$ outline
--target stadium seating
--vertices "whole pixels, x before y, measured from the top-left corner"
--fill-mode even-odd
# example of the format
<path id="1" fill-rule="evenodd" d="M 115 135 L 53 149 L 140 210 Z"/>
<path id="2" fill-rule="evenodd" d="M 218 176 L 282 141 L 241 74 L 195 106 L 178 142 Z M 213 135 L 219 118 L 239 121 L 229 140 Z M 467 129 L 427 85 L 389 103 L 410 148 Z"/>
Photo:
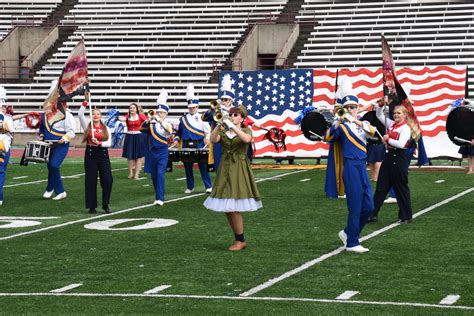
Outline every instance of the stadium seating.
<path id="1" fill-rule="evenodd" d="M 209 100 L 216 97 L 217 85 L 210 82 L 214 70 L 218 70 L 229 56 L 241 38 L 249 24 L 259 21 L 267 20 L 271 14 L 275 20 L 288 1 L 284 0 L 266 1 L 191 2 L 165 1 L 155 2 L 143 0 L 132 1 L 128 0 L 81 0 L 60 23 L 65 26 L 76 26 L 76 30 L 36 75 L 31 85 L 23 84 L 24 90 L 15 84 L 6 85 L 11 99 L 18 111 L 39 110 L 46 96 L 50 81 L 58 78 L 68 54 L 83 35 L 86 43 L 93 104 L 105 108 L 117 107 L 125 111 L 130 102 L 137 102 L 145 108 L 152 108 L 162 87 L 168 89 L 171 115 L 181 115 L 186 109 L 185 91 L 186 85 L 190 82 L 195 84 L 197 95 L 207 104 Z M 79 104 L 78 100 L 72 103 L 73 110 Z"/>
<path id="2" fill-rule="evenodd" d="M 474 4 L 469 1 L 448 2 L 444 1 L 423 1 L 409 2 L 403 1 L 345 2 L 306 0 L 297 17 L 299 22 L 316 20 L 317 23 L 295 64 L 296 68 L 313 67 L 331 67 L 335 68 L 348 67 L 379 67 L 381 62 L 381 33 L 386 37 L 392 49 L 394 60 L 397 66 L 449 65 L 472 65 L 474 58 Z M 474 74 L 469 77 L 470 95 L 474 92 Z"/>

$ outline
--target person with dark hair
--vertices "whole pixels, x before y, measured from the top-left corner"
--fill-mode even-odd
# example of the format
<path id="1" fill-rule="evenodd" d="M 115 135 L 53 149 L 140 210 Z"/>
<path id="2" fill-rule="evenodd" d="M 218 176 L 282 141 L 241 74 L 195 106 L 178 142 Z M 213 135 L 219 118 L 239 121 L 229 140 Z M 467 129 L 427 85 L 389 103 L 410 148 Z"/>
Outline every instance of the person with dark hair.
<path id="1" fill-rule="evenodd" d="M 78 113 L 81 126 L 85 130 L 82 142 L 86 144 L 84 159 L 85 175 L 85 206 L 89 209 L 89 213 L 93 214 L 97 212 L 97 175 L 99 175 L 102 192 L 102 208 L 106 214 L 111 212 L 109 206 L 113 180 L 108 149 L 111 145 L 111 131 L 102 121 L 102 115 L 99 109 L 92 110 L 92 122 L 87 122 L 85 116 L 85 112 L 88 105 L 88 101 L 84 101 Z"/>
<path id="2" fill-rule="evenodd" d="M 140 127 L 143 122 L 147 120 L 147 116 L 142 113 L 138 104 L 134 103 L 131 103 L 127 114 L 123 117 L 119 118 L 119 120 L 126 123 L 127 129 L 124 142 L 122 156 L 123 158 L 127 158 L 129 175 L 128 176 L 129 179 L 139 179 L 140 171 L 142 167 L 145 153 L 145 137 L 140 131 Z"/>
<path id="3" fill-rule="evenodd" d="M 371 217 L 371 221 L 377 221 L 379 211 L 390 188 L 393 187 L 395 192 L 396 198 L 399 208 L 399 223 L 411 223 L 412 219 L 412 213 L 410 193 L 408 182 L 408 175 L 409 159 L 407 156 L 406 151 L 412 142 L 418 141 L 420 133 L 415 123 L 410 120 L 408 116 L 408 112 L 404 106 L 400 105 L 394 108 L 393 115 L 393 120 L 386 117 L 381 106 L 376 109 L 377 117 L 387 128 L 387 133 L 384 137 L 384 142 L 388 146 L 380 170 L 377 182 L 374 199 L 374 211 Z"/>
<path id="4" fill-rule="evenodd" d="M 220 143 L 222 146 L 222 154 L 221 161 L 212 192 L 209 197 L 205 200 L 204 205 L 207 209 L 217 212 L 225 212 L 229 224 L 234 234 L 235 242 L 227 249 L 231 251 L 239 251 L 245 249 L 247 245 L 244 235 L 244 231 L 243 220 L 241 212 L 255 211 L 263 206 L 262 204 L 247 154 L 248 147 L 252 140 L 252 134 L 251 129 L 243 125 L 244 119 L 248 115 L 244 106 L 231 108 L 229 111 L 229 117 L 222 120 L 222 123 L 215 127 L 211 133 L 210 141 L 214 143 Z"/>

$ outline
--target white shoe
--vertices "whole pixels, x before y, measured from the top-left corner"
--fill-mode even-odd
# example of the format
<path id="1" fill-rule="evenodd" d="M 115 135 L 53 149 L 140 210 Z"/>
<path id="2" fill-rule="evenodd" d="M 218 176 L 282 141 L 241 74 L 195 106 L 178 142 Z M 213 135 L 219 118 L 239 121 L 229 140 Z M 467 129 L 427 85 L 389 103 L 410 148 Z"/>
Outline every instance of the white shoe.
<path id="1" fill-rule="evenodd" d="M 186 194 L 189 194 L 193 192 L 195 190 L 193 189 L 187 189 L 183 192 Z"/>
<path id="2" fill-rule="evenodd" d="M 345 230 L 341 230 L 338 234 L 339 237 L 342 242 L 343 242 L 344 246 L 348 245 L 347 244 L 347 234 L 343 231 Z"/>
<path id="3" fill-rule="evenodd" d="M 384 203 L 391 204 L 397 203 L 397 202 L 396 198 L 390 197 L 388 198 L 384 201 Z"/>
<path id="4" fill-rule="evenodd" d="M 369 249 L 364 247 L 361 245 L 356 245 L 358 246 L 350 247 L 346 247 L 346 251 L 351 252 L 360 253 L 364 253 L 369 251 Z"/>
<path id="5" fill-rule="evenodd" d="M 207 194 L 210 194 L 212 191 L 212 186 L 211 188 L 207 188 L 206 191 Z"/>
<path id="6" fill-rule="evenodd" d="M 338 198 L 339 199 L 346 199 L 346 195 L 341 195 L 343 196 L 339 195 Z"/>
<path id="7" fill-rule="evenodd" d="M 51 198 L 54 192 L 54 190 L 50 191 L 45 191 L 43 195 L 43 198 L 47 199 Z"/>
<path id="8" fill-rule="evenodd" d="M 0 200 L 0 208 L 3 204 L 3 201 Z"/>
<path id="9" fill-rule="evenodd" d="M 63 192 L 59 194 L 54 197 L 53 200 L 61 200 L 66 198 L 67 196 L 66 192 Z"/>
<path id="10" fill-rule="evenodd" d="M 162 206 L 164 203 L 163 201 L 159 200 L 155 200 L 153 204 L 154 205 Z"/>

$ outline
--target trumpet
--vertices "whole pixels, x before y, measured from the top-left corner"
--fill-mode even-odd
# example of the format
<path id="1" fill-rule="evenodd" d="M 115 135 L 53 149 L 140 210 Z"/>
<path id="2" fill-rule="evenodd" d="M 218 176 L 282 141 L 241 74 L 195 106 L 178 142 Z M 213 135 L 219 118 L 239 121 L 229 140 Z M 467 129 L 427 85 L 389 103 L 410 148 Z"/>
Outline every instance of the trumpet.
<path id="1" fill-rule="evenodd" d="M 156 116 L 156 112 L 153 110 L 149 110 L 147 113 L 150 123 L 155 123 L 159 121 L 159 120 Z"/>
<path id="2" fill-rule="evenodd" d="M 217 122 L 222 122 L 223 119 L 228 118 L 228 110 L 224 108 L 221 107 L 221 103 L 217 100 L 212 100 L 210 106 L 211 104 L 211 109 L 215 110 L 214 111 L 213 119 Z"/>
<path id="3" fill-rule="evenodd" d="M 347 112 L 346 111 L 342 106 L 338 107 L 337 107 L 335 112 L 335 116 L 340 119 L 342 119 Z"/>

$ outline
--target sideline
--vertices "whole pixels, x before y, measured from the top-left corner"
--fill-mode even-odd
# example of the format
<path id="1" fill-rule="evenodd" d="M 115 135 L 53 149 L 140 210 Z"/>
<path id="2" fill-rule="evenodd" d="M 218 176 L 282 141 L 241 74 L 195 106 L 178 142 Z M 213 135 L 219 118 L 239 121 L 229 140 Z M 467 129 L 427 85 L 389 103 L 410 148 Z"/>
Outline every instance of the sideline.
<path id="1" fill-rule="evenodd" d="M 301 302 L 335 303 L 340 304 L 378 305 L 402 306 L 446 309 L 469 310 L 474 310 L 474 306 L 462 306 L 433 304 L 415 303 L 411 302 L 371 301 L 342 300 L 332 299 L 302 298 L 297 298 L 291 297 L 287 298 L 283 297 L 252 297 L 230 296 L 219 296 L 189 295 L 144 294 L 132 293 L 55 293 L 47 292 L 45 293 L 0 293 L 0 297 L 25 297 L 56 296 L 79 297 L 99 297 L 142 298 L 146 297 L 151 298 L 164 298 L 193 299 L 216 300 L 242 300 L 265 301 Z"/>
<path id="2" fill-rule="evenodd" d="M 25 185 L 42 183 L 49 181 L 46 179 L 42 179 L 44 180 L 39 180 L 27 182 L 23 182 L 14 184 L 5 185 L 3 186 L 4 188 L 21 186 Z M 73 175 L 65 176 L 60 177 L 63 179 L 75 178 L 86 175 L 84 174 L 86 173 L 82 173 Z M 119 168 L 117 169 L 113 169 L 111 170 L 112 172 L 124 170 L 128 170 L 128 168 Z"/>
<path id="3" fill-rule="evenodd" d="M 291 270 L 277 277 L 273 278 L 240 294 L 241 297 L 247 297 L 261 291 L 274 285 L 275 284 L 309 268 L 325 260 L 337 255 L 345 250 L 345 246 L 342 246 L 328 253 L 307 262 L 298 267 Z M 474 187 L 473 187 L 444 200 L 420 211 L 414 214 L 413 218 L 420 216 L 438 207 L 448 203 L 473 191 L 474 191 Z M 383 233 L 400 225 L 399 223 L 394 223 L 373 232 L 361 238 L 360 237 L 360 241 L 364 241 L 374 237 Z"/>
<path id="4" fill-rule="evenodd" d="M 126 209 L 112 212 L 114 213 L 100 215 L 84 218 L 77 220 L 54 225 L 41 228 L 35 230 L 27 231 L 7 236 L 0 237 L 0 241 L 28 235 L 53 229 L 90 221 L 125 213 L 140 209 L 151 207 L 157 207 L 152 203 L 142 205 Z M 256 182 L 261 182 L 299 173 L 306 171 L 304 170 L 299 170 L 295 171 L 256 180 Z M 199 196 L 206 195 L 206 193 L 198 193 L 173 199 L 163 202 L 166 204 L 187 199 L 193 198 Z"/>

